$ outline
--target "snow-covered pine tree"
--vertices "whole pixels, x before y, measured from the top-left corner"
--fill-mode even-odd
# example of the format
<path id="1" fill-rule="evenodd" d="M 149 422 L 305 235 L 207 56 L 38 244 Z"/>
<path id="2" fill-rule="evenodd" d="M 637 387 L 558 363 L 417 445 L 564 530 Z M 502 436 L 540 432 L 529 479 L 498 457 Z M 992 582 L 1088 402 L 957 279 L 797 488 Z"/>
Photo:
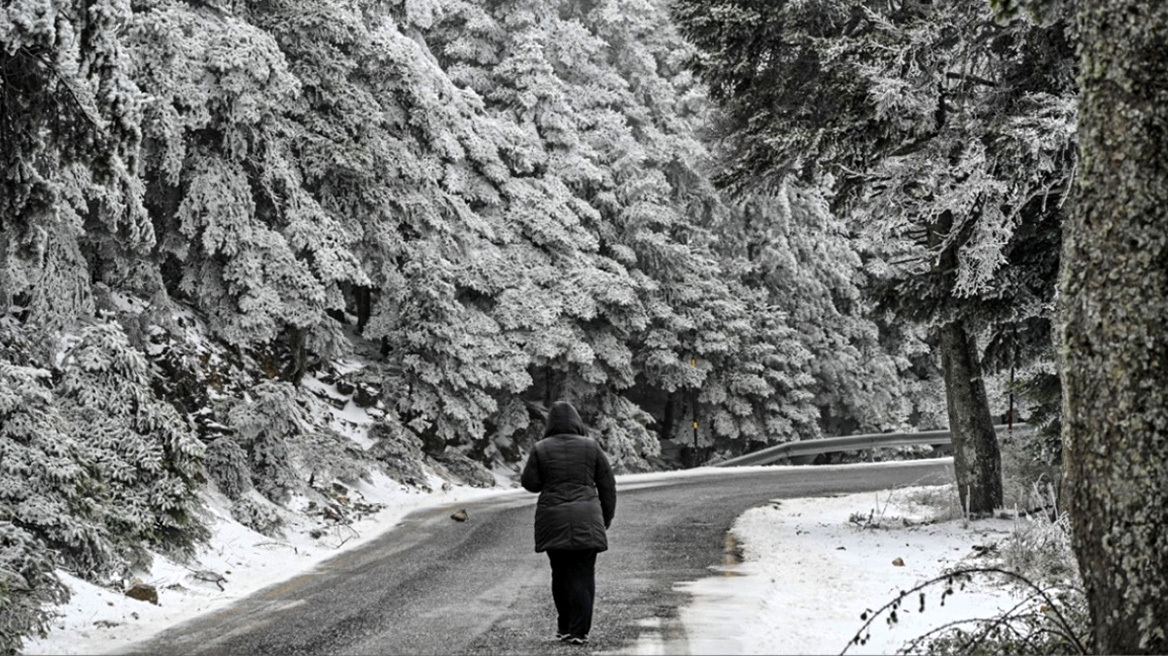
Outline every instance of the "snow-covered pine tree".
<path id="1" fill-rule="evenodd" d="M 187 555 L 207 534 L 195 511 L 198 506 L 197 489 L 203 480 L 203 448 L 188 420 L 169 403 L 155 396 L 152 384 L 153 372 L 145 355 L 132 347 L 118 323 L 102 319 L 81 327 L 63 351 L 57 397 L 63 417 L 68 421 L 79 465 L 88 471 L 96 486 L 87 494 L 93 519 L 107 529 L 118 555 L 127 558 L 131 568 L 146 567 L 149 561 L 147 546 Z"/>
<path id="2" fill-rule="evenodd" d="M 242 495 L 253 487 L 250 459 L 247 452 L 234 435 L 221 435 L 206 445 L 204 462 L 208 476 L 215 483 L 218 490 L 231 500 L 239 500 Z"/>
<path id="3" fill-rule="evenodd" d="M 723 257 L 730 261 L 747 286 L 765 291 L 764 302 L 772 305 L 807 353 L 797 369 L 815 379 L 810 388 L 818 415 L 817 425 L 828 435 L 884 430 L 905 425 L 910 419 L 917 394 L 908 394 L 913 377 L 909 354 L 887 347 L 880 324 L 874 320 L 872 302 L 865 296 L 870 282 L 864 266 L 863 243 L 832 210 L 820 189 L 788 181 L 771 190 L 745 195 L 715 227 Z"/>
<path id="4" fill-rule="evenodd" d="M 240 348 L 259 349 L 281 339 L 292 361 L 280 374 L 297 382 L 304 372 L 307 335 L 328 321 L 325 310 L 344 308 L 341 285 L 365 282 L 349 246 L 357 238 L 336 217 L 325 211 L 305 187 L 294 158 L 296 132 L 287 115 L 300 99 L 301 87 L 272 37 L 243 20 L 208 8 L 167 0 L 157 0 L 137 11 L 127 31 L 135 80 L 153 95 L 144 115 L 146 199 L 160 237 L 155 255 L 171 297 L 188 300 L 206 316 L 215 335 Z"/>
<path id="5" fill-rule="evenodd" d="M 130 6 L 118 0 L 99 0 L 89 3 L 55 0 L 44 2 L 6 4 L 0 12 L 0 73 L 5 81 L 0 103 L 0 168 L 4 173 L 0 178 L 0 305 L 20 307 L 22 320 L 44 329 L 47 336 L 93 310 L 87 266 L 86 242 L 100 246 L 115 241 L 128 248 L 150 246 L 154 236 L 141 202 L 142 186 L 136 174 L 141 95 L 127 74 L 124 48 L 119 37 L 120 26 L 130 19 Z M 51 338 L 34 346 L 50 348 Z"/>
<path id="6" fill-rule="evenodd" d="M 117 560 L 108 545 L 108 533 L 92 520 L 86 491 L 97 486 L 78 458 L 72 435 L 54 402 L 49 370 L 18 364 L 31 350 L 24 332 L 11 317 L 0 317 L 0 654 L 18 653 L 25 635 L 46 635 L 52 615 L 48 605 L 67 601 L 70 593 L 53 571 L 61 563 L 79 571 L 107 573 Z"/>
<path id="7" fill-rule="evenodd" d="M 466 3 L 454 3 L 428 36 L 452 74 L 482 93 L 491 124 L 502 126 L 498 151 L 512 177 L 503 184 L 496 235 L 502 249 L 498 257 L 482 258 L 482 275 L 464 297 L 492 314 L 509 336 L 511 347 L 531 360 L 535 387 L 528 393 L 543 404 L 562 393 L 578 393 L 577 402 L 586 406 L 597 385 L 612 381 L 626 387 L 633 376 L 624 336 L 612 333 L 600 304 L 610 300 L 618 309 L 636 305 L 635 284 L 624 267 L 597 253 L 599 241 L 589 227 L 600 215 L 572 191 L 568 178 L 596 168 L 579 154 L 578 120 L 566 101 L 567 89 L 545 57 L 545 37 L 531 11 L 499 11 L 499 20 Z M 491 422 L 497 439 L 508 441 L 512 438 L 497 431 L 527 425 L 510 419 Z M 520 387 L 519 392 L 534 384 L 525 367 Z"/>
<path id="8" fill-rule="evenodd" d="M 298 476 L 293 456 L 293 445 L 305 432 L 305 410 L 298 400 L 296 390 L 290 383 L 267 379 L 248 390 L 247 396 L 229 411 L 228 420 L 235 432 L 234 436 L 218 438 L 233 440 L 246 454 L 253 484 L 262 495 L 275 503 L 284 504 L 290 499 L 291 493 L 301 488 L 308 478 Z M 238 452 L 231 445 L 221 445 L 215 449 L 222 457 L 231 459 L 234 465 L 238 458 Z"/>
<path id="9" fill-rule="evenodd" d="M 532 399 L 545 404 L 567 392 L 591 414 L 603 404 L 611 410 L 633 406 L 603 400 L 615 391 L 628 390 L 662 419 L 671 416 L 669 396 L 690 397 L 681 388 L 697 389 L 711 369 L 733 365 L 731 354 L 738 339 L 749 341 L 745 307 L 724 281 L 708 245 L 709 237 L 689 215 L 714 202 L 714 193 L 696 168 L 704 150 L 693 135 L 701 113 L 693 108 L 696 84 L 680 65 L 686 47 L 669 26 L 661 3 L 645 3 L 630 14 L 611 6 L 524 0 L 487 8 L 464 2 L 450 2 L 428 38 L 454 77 L 480 92 L 494 116 L 520 124 L 531 143 L 512 162 L 531 166 L 530 173 L 517 169 L 522 185 L 538 174 L 560 195 L 566 192 L 589 239 L 584 253 L 555 263 L 573 271 L 553 282 L 551 310 L 563 307 L 569 314 L 557 318 L 553 310 L 527 342 L 536 355 Z M 657 443 L 646 430 L 634 430 L 636 437 L 625 452 L 653 455 Z M 631 414 L 614 419 L 612 426 L 639 426 L 644 421 Z M 511 215 L 535 227 L 541 223 L 512 209 Z M 543 251 L 555 247 L 544 238 L 538 245 Z M 701 368 L 689 366 L 692 359 L 702 359 Z M 547 230 L 528 232 L 538 239 Z"/>
<path id="10" fill-rule="evenodd" d="M 503 259 L 496 253 L 511 231 L 499 220 L 499 187 L 507 181 L 507 171 L 497 153 L 500 126 L 478 113 L 475 96 L 453 86 L 415 34 L 428 20 L 418 7 L 363 9 L 342 4 L 284 2 L 252 7 L 251 19 L 272 31 L 303 86 L 305 101 L 293 113 L 305 144 L 298 158 L 306 181 L 326 209 L 344 218 L 364 236 L 356 251 L 368 283 L 352 285 L 350 302 L 364 337 L 381 340 L 385 361 L 382 389 L 396 391 L 388 400 L 408 425 L 432 443 L 462 443 L 482 439 L 485 420 L 496 408 L 493 390 L 520 391 L 526 384 L 526 361 L 480 305 L 501 283 L 493 278 Z M 322 37 L 306 42 L 299 34 L 310 27 Z"/>
<path id="11" fill-rule="evenodd" d="M 0 364 L 0 383 L 3 394 L 0 409 L 0 448 L 2 452 L 0 486 L 0 521 L 11 523 L 37 540 L 61 551 L 62 560 L 85 576 L 100 577 L 122 568 L 123 562 L 110 546 L 108 529 L 100 522 L 101 501 L 90 496 L 103 486 L 83 460 L 85 453 L 77 443 L 66 418 L 62 416 L 48 382 L 50 371 L 5 363 Z"/>
<path id="12" fill-rule="evenodd" d="M 69 601 L 69 590 L 56 576 L 53 554 L 42 541 L 10 521 L 0 519 L 0 654 L 15 654 L 21 651 L 24 637 L 30 635 L 46 636 L 54 615 L 49 606 Z"/>
<path id="13" fill-rule="evenodd" d="M 995 24 L 986 3 L 974 0 L 939 5 L 912 3 L 875 7 L 860 1 L 779 2 L 757 5 L 729 0 L 717 3 L 680 1 L 674 15 L 701 52 L 692 63 L 731 118 L 735 155 L 724 180 L 731 184 L 794 175 L 806 184 L 823 185 L 840 215 L 863 222 L 895 265 L 883 271 L 903 316 L 926 314 L 940 336 L 961 494 L 975 512 L 988 512 L 1001 501 L 999 462 L 989 409 L 980 382 L 981 364 L 975 336 L 984 326 L 1028 324 L 1034 309 L 1049 314 L 1039 301 L 1051 298 L 1051 256 L 1032 262 L 1033 253 L 1057 253 L 1058 207 L 1072 168 L 1073 84 L 1066 22 Z M 1019 268 L 1004 266 L 1013 255 Z M 1028 224 L 1057 228 L 1019 229 Z"/>

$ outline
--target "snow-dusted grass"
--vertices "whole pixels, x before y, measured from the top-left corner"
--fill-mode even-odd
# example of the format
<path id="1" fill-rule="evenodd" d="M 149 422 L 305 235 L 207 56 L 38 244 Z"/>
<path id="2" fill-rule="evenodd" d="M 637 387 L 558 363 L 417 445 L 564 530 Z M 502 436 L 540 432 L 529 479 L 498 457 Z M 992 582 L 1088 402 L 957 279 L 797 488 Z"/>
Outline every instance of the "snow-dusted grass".
<path id="1" fill-rule="evenodd" d="M 741 564 L 729 564 L 721 574 L 678 586 L 694 595 L 693 602 L 679 611 L 688 645 L 667 644 L 651 631 L 632 650 L 639 654 L 675 653 L 678 649 L 693 654 L 838 654 L 846 648 L 852 654 L 893 654 L 904 642 L 954 620 L 991 617 L 1015 605 L 1024 596 L 1017 590 L 988 582 L 976 582 L 940 603 L 941 586 L 927 590 L 925 611 L 921 613 L 916 595 L 898 610 L 898 622 L 889 625 L 884 614 L 870 627 L 871 639 L 864 645 L 848 645 L 863 624 L 862 615 L 880 608 L 900 593 L 956 567 L 988 565 L 972 547 L 1001 542 L 1014 531 L 1013 519 L 963 520 L 947 518 L 951 486 L 777 501 L 745 512 L 731 529 L 745 558 Z"/>
<path id="2" fill-rule="evenodd" d="M 197 563 L 180 564 L 158 555 L 150 572 L 139 578 L 157 588 L 158 605 L 132 599 L 119 592 L 96 586 L 64 572 L 58 572 L 72 592 L 71 602 L 57 609 L 61 614 L 47 639 L 26 638 L 23 654 L 91 654 L 123 651 L 130 644 L 149 637 L 170 626 L 224 606 L 261 589 L 310 570 L 320 562 L 368 542 L 398 524 L 405 515 L 416 510 L 520 491 L 504 487 L 487 489 L 451 485 L 443 492 L 444 481 L 434 476 L 429 482 L 435 492 L 427 493 L 403 486 L 376 473 L 370 483 L 363 483 L 350 492 L 354 499 L 386 506 L 378 512 L 347 525 L 339 524 L 328 529 L 317 539 L 309 531 L 320 526 L 301 513 L 284 512 L 284 537 L 266 537 L 232 520 L 227 499 L 214 494 L 207 498 L 213 532 L 210 545 L 198 555 Z M 303 508 L 308 500 L 297 496 L 288 507 Z M 220 583 L 200 579 L 197 572 L 204 571 L 203 579 L 222 576 Z"/>

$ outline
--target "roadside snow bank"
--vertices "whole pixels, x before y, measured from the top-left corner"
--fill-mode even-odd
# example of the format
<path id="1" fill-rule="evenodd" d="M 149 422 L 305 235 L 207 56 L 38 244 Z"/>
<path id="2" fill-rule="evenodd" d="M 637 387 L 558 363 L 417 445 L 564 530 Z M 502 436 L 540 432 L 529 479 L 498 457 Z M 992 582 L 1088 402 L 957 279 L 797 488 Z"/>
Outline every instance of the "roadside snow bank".
<path id="1" fill-rule="evenodd" d="M 197 562 L 184 565 L 156 555 L 150 572 L 138 577 L 157 591 L 158 605 L 133 599 L 117 591 L 99 587 L 61 571 L 57 572 L 72 592 L 71 602 L 57 608 L 59 615 L 46 639 L 27 638 L 22 654 L 96 654 L 114 652 L 183 621 L 224 606 L 261 589 L 310 570 L 320 562 L 368 542 L 398 524 L 409 512 L 519 491 L 502 488 L 487 489 L 447 485 L 434 475 L 429 482 L 436 492 L 428 493 L 403 486 L 381 474 L 373 474 L 371 482 L 358 485 L 353 490 L 365 503 L 386 505 L 380 511 L 349 524 L 336 524 L 323 533 L 302 514 L 285 512 L 284 537 L 272 538 L 253 531 L 231 518 L 229 501 L 218 495 L 207 496 L 213 534 L 208 546 L 198 555 Z M 320 537 L 311 536 L 314 528 Z"/>
<path id="2" fill-rule="evenodd" d="M 953 489 L 949 486 L 777 501 L 745 512 L 734 524 L 727 559 L 742 555 L 743 563 L 729 562 L 717 576 L 678 585 L 694 595 L 694 601 L 679 612 L 687 643 L 663 643 L 660 631 L 648 631 L 631 649 L 632 653 L 755 654 L 807 654 L 840 653 L 859 629 L 864 610 L 877 609 L 899 593 L 962 563 L 976 565 L 974 546 L 999 542 L 1013 531 L 1013 520 L 947 521 L 928 524 Z M 520 491 L 447 486 L 437 477 L 430 478 L 431 494 L 408 488 L 378 474 L 352 491 L 362 502 L 386 507 L 349 525 L 338 525 L 314 539 L 314 525 L 301 512 L 285 513 L 284 538 L 266 537 L 232 520 L 226 498 L 207 497 L 214 536 L 196 562 L 185 566 L 159 556 L 142 581 L 157 588 L 159 606 L 59 573 L 74 594 L 70 603 L 62 607 L 48 639 L 27 639 L 23 654 L 88 654 L 117 652 L 178 623 L 222 607 L 263 588 L 308 571 L 326 559 L 363 544 L 393 528 L 410 512 Z M 878 617 L 867 645 L 850 647 L 848 653 L 892 653 L 906 641 L 948 621 L 993 615 L 1022 598 L 1011 589 L 980 585 L 950 596 L 940 608 L 939 588 L 928 591 L 926 613 L 919 613 L 915 602 L 901 608 L 899 622 L 890 626 Z M 724 469 L 618 476 L 619 487 L 652 486 L 678 476 L 727 475 Z M 514 486 L 502 470 L 494 474 L 501 484 Z"/>
<path id="3" fill-rule="evenodd" d="M 1012 607 L 1025 596 L 1021 592 L 987 583 L 975 583 L 940 602 L 942 586 L 927 589 L 925 612 L 920 612 L 916 595 L 898 610 L 898 621 L 890 625 L 882 615 L 873 623 L 867 644 L 847 646 L 863 624 L 862 614 L 882 607 L 900 593 L 960 565 L 984 566 L 973 547 L 995 544 L 1010 534 L 1014 520 L 990 519 L 967 522 L 961 519 L 930 523 L 938 508 L 918 502 L 951 494 L 952 486 L 901 490 L 777 501 L 745 512 L 731 529 L 744 560 L 741 564 L 728 564 L 720 575 L 677 586 L 694 595 L 694 601 L 679 612 L 688 645 L 665 644 L 652 633 L 635 645 L 634 653 L 751 654 L 838 654 L 848 646 L 848 654 L 891 654 L 912 638 L 952 621 L 989 617 Z M 728 544 L 728 561 L 736 560 L 734 544 Z"/>

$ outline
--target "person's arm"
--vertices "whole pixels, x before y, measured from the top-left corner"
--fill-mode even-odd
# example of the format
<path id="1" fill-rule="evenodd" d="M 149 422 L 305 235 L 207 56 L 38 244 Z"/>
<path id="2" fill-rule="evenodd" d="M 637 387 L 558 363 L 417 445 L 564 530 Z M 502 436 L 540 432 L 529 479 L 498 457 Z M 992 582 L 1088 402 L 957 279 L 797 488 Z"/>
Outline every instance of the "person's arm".
<path id="1" fill-rule="evenodd" d="M 609 528 L 614 517 L 616 506 L 616 500 L 615 479 L 608 461 L 603 451 L 597 444 L 597 456 L 594 474 L 594 478 L 602 510 L 605 528 Z"/>
<path id="2" fill-rule="evenodd" d="M 537 451 L 534 447 L 530 453 L 521 476 L 521 483 L 523 488 L 530 492 L 537 493 L 541 491 L 543 483 L 539 465 Z"/>

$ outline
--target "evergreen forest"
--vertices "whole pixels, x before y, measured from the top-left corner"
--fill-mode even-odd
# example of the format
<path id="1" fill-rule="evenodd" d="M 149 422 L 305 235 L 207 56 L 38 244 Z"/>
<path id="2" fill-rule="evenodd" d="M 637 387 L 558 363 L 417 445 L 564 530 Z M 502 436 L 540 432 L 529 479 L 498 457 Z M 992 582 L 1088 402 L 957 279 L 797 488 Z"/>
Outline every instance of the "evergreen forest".
<path id="1" fill-rule="evenodd" d="M 1038 427 L 1034 457 L 1057 463 L 1060 389 L 1051 336 L 1063 225 L 1076 161 L 1075 29 L 1058 9 L 1003 19 L 983 0 L 945 2 L 628 0 L 6 0 L 0 10 L 0 654 L 48 628 L 52 605 L 67 598 L 56 567 L 97 583 L 120 581 L 155 554 L 190 555 L 208 538 L 203 495 L 214 489 L 252 518 L 306 490 L 383 472 L 406 485 L 426 486 L 424 467 L 443 467 L 461 480 L 490 487 L 495 472 L 519 468 L 554 400 L 571 399 L 619 473 L 689 467 L 788 441 L 857 433 L 954 427 L 956 457 L 973 473 L 961 491 L 992 509 L 994 461 L 983 437 L 994 421 L 1023 418 Z"/>

